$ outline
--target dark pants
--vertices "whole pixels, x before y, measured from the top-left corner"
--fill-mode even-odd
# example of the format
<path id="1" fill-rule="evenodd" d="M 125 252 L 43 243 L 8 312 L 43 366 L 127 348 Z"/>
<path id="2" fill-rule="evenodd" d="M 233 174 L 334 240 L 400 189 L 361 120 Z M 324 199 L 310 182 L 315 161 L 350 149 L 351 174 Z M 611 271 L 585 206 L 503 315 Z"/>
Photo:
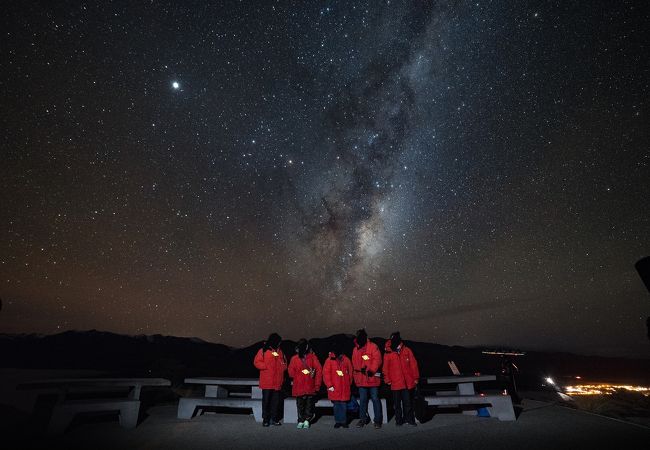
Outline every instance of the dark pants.
<path id="1" fill-rule="evenodd" d="M 280 392 L 272 389 L 262 389 L 262 413 L 264 422 L 279 421 L 279 414 Z"/>
<path id="2" fill-rule="evenodd" d="M 406 422 L 411 423 L 415 423 L 415 420 L 413 406 L 413 390 L 405 389 L 393 390 L 393 396 L 395 415 L 395 420 L 397 424 L 402 424 Z"/>
<path id="3" fill-rule="evenodd" d="M 332 401 L 335 420 L 336 423 L 345 424 L 347 423 L 347 401 Z"/>
<path id="4" fill-rule="evenodd" d="M 372 401 L 373 406 L 374 420 L 375 423 L 383 423 L 383 415 L 381 402 L 379 398 L 379 387 L 359 387 L 359 397 L 360 401 L 359 414 L 360 419 L 369 422 L 368 406 L 369 402 L 369 396 Z"/>
<path id="5" fill-rule="evenodd" d="M 297 410 L 298 420 L 299 423 L 306 421 L 311 421 L 314 416 L 314 400 L 313 396 L 309 395 L 296 397 Z"/>

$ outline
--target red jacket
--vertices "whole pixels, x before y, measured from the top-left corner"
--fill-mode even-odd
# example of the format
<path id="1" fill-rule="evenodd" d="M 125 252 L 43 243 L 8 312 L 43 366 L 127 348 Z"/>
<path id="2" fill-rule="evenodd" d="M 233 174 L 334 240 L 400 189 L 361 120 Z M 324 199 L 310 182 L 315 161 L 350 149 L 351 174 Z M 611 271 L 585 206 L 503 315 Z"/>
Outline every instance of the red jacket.
<path id="1" fill-rule="evenodd" d="M 383 373 L 385 382 L 390 385 L 391 390 L 412 389 L 414 388 L 419 377 L 419 371 L 417 362 L 411 350 L 402 343 L 398 347 L 396 351 L 390 348 L 390 341 L 387 341 L 386 350 L 384 357 Z"/>
<path id="2" fill-rule="evenodd" d="M 256 368 L 260 370 L 260 378 L 259 385 L 260 389 L 267 389 L 280 390 L 284 380 L 284 373 L 287 367 L 286 359 L 283 353 L 280 349 L 275 350 L 271 349 L 263 350 L 265 349 L 260 349 L 254 359 L 254 364 Z"/>
<path id="3" fill-rule="evenodd" d="M 328 398 L 332 401 L 347 401 L 350 399 L 351 391 L 350 387 L 353 379 L 353 370 L 351 362 L 347 356 L 343 355 L 341 359 L 332 359 L 330 354 L 323 367 L 323 374 L 324 382 L 327 388 Z M 334 387 L 333 392 L 328 388 Z"/>
<path id="4" fill-rule="evenodd" d="M 360 372 L 361 369 L 365 367 L 367 371 L 377 373 L 382 363 L 382 357 L 377 345 L 370 341 L 368 341 L 363 347 L 359 348 L 355 345 L 352 355 L 352 362 L 354 370 L 354 381 L 357 387 L 378 387 L 381 383 L 381 378 L 374 376 L 370 377 L 366 374 Z"/>
<path id="5" fill-rule="evenodd" d="M 292 357 L 288 369 L 288 375 L 293 378 L 292 395 L 296 397 L 307 395 L 314 395 L 319 391 L 322 381 L 322 367 L 315 353 L 311 352 L 306 355 L 303 361 L 297 354 Z"/>

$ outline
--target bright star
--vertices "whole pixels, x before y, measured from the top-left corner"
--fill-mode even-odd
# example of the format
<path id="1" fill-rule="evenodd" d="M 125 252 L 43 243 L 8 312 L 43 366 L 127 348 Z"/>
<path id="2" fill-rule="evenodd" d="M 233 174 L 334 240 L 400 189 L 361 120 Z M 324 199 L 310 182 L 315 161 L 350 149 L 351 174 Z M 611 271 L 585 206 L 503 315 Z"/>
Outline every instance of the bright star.
<path id="1" fill-rule="evenodd" d="M 178 88 L 179 90 L 180 84 L 176 81 L 174 81 L 172 84 L 173 89 L 177 90 Z"/>

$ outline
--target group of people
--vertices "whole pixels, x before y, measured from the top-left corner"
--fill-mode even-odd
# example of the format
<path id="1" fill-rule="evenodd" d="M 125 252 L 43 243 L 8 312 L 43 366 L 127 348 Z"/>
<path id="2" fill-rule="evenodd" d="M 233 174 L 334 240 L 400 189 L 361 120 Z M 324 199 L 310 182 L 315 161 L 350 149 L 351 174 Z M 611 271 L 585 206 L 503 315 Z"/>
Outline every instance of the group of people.
<path id="1" fill-rule="evenodd" d="M 280 346 L 282 339 L 277 333 L 272 333 L 254 358 L 254 365 L 260 372 L 259 386 L 262 392 L 263 426 L 280 425 L 279 410 L 281 391 L 286 371 L 293 381 L 292 394 L 296 399 L 298 428 L 308 428 L 315 415 L 315 400 L 323 383 L 329 399 L 333 405 L 336 428 L 348 428 L 347 405 L 351 398 L 353 381 L 359 392 L 359 420 L 356 426 L 363 427 L 371 423 L 367 405 L 372 401 L 374 428 L 382 428 L 383 414 L 379 394 L 382 379 L 391 389 L 393 396 L 395 423 L 399 426 L 406 424 L 416 426 L 413 404 L 413 393 L 419 377 L 418 363 L 411 350 L 403 342 L 399 332 L 394 332 L 386 342 L 383 357 L 377 345 L 369 340 L 365 328 L 356 332 L 351 360 L 340 348 L 332 348 L 322 366 L 306 339 L 300 339 L 288 364 Z"/>

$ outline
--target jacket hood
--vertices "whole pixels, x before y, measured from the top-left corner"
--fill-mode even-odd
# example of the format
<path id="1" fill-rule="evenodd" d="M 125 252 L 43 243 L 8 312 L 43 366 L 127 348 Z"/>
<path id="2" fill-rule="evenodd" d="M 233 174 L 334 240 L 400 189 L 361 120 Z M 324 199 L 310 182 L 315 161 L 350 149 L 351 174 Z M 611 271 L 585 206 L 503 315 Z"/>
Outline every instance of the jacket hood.
<path id="1" fill-rule="evenodd" d="M 366 344 L 368 340 L 368 336 L 365 330 L 366 329 L 361 329 L 356 332 L 355 345 L 360 348 L 366 345 Z"/>

